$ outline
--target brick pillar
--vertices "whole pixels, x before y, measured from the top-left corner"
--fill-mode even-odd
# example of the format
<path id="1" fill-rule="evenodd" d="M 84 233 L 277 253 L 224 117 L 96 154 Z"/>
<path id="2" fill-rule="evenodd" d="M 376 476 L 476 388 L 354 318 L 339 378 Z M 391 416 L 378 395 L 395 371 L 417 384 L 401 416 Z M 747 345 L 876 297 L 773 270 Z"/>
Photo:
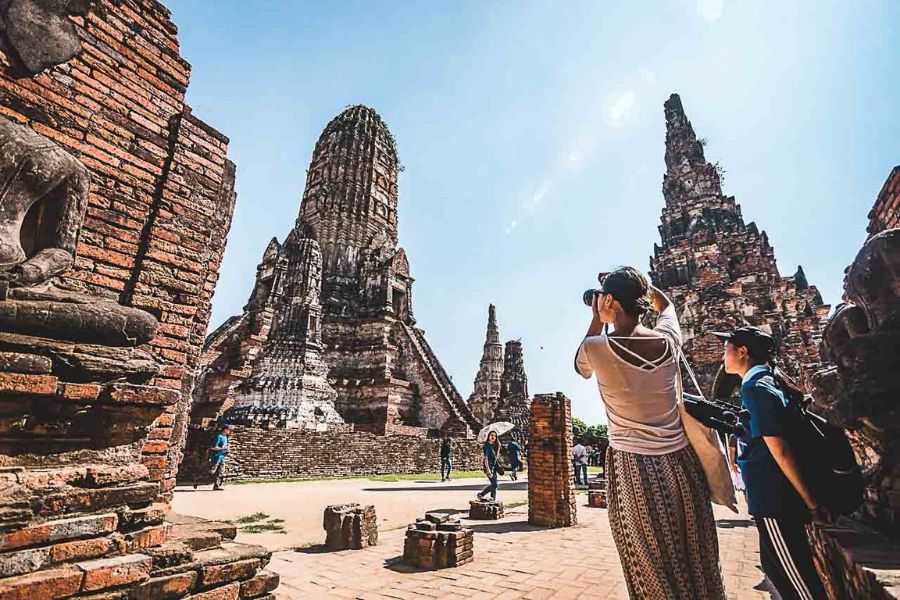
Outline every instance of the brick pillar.
<path id="1" fill-rule="evenodd" d="M 572 437 L 571 402 L 563 393 L 541 394 L 534 396 L 529 423 L 528 480 L 529 524 L 550 527 L 567 527 L 576 524 L 576 501 L 572 460 Z"/>

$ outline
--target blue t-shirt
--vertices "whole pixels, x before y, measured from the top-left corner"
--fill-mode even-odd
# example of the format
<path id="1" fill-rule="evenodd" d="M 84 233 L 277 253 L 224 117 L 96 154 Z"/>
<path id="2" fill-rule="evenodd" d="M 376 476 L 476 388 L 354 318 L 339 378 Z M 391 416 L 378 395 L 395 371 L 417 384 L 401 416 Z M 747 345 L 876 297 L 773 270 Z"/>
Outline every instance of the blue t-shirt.
<path id="1" fill-rule="evenodd" d="M 214 449 L 210 451 L 210 460 L 215 464 L 223 462 L 227 452 L 228 440 L 227 436 L 219 432 L 215 440 Z"/>
<path id="2" fill-rule="evenodd" d="M 742 384 L 740 393 L 743 404 L 750 413 L 749 426 L 749 442 L 738 460 L 747 493 L 749 514 L 758 517 L 781 517 L 808 518 L 808 511 L 799 494 L 787 478 L 773 457 L 763 437 L 785 437 L 785 421 L 787 417 L 787 398 L 776 385 L 771 369 L 761 368 L 753 372 Z"/>
<path id="3" fill-rule="evenodd" d="M 507 444 L 507 451 L 511 461 L 518 462 L 519 460 L 519 454 L 521 450 L 520 446 L 516 442 L 512 441 Z"/>

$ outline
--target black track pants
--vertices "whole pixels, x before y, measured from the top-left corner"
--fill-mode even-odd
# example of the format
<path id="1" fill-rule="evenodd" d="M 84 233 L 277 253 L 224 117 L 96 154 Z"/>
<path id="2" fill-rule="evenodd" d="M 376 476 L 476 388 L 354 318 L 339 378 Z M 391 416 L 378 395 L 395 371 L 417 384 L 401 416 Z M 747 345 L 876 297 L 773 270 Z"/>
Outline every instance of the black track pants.
<path id="1" fill-rule="evenodd" d="M 757 517 L 756 522 L 759 533 L 762 569 L 774 585 L 784 600 L 826 600 L 824 589 L 813 562 L 808 538 L 804 524 L 800 519 Z"/>

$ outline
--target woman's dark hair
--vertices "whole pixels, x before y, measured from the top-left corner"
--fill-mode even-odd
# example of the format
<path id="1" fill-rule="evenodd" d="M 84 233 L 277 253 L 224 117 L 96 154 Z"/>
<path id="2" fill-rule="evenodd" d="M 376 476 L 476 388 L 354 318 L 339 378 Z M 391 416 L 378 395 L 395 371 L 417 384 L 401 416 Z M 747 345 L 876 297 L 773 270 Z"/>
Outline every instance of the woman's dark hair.
<path id="1" fill-rule="evenodd" d="M 617 300 L 627 314 L 638 319 L 651 308 L 649 293 L 650 285 L 646 276 L 638 270 L 632 267 L 620 267 L 606 276 L 603 281 L 602 291 Z"/>

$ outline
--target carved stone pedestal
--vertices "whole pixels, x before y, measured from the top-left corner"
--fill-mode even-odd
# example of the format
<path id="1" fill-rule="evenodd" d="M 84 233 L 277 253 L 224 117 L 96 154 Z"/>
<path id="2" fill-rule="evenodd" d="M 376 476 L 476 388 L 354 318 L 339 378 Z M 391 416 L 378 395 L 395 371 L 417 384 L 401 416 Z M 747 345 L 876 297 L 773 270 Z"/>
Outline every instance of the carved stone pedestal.
<path id="1" fill-rule="evenodd" d="M 360 549 L 378 544 L 378 538 L 377 519 L 374 505 L 363 506 L 356 503 L 352 504 L 332 505 L 325 507 L 323 525 L 326 531 L 326 546 L 328 550 L 333 551 L 352 549 Z"/>

